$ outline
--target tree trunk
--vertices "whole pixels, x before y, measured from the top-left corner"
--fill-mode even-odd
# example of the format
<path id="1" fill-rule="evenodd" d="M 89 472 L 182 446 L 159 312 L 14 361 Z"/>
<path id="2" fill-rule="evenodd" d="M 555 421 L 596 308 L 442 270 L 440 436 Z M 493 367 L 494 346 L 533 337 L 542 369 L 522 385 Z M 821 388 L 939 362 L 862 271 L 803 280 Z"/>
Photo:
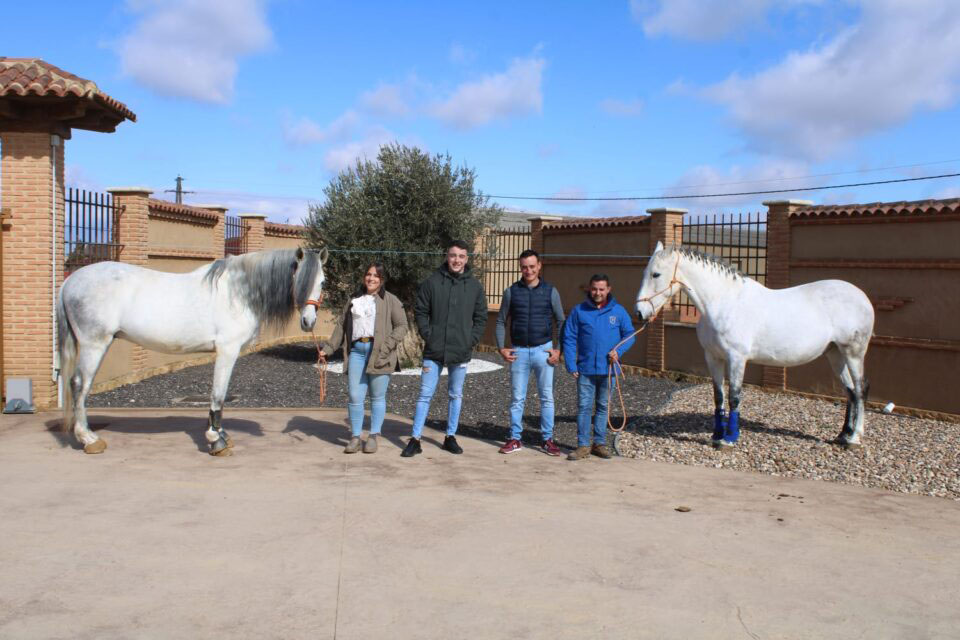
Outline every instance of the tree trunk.
<path id="1" fill-rule="evenodd" d="M 398 359 L 401 368 L 419 368 L 422 364 L 424 342 L 420 337 L 416 327 L 415 320 L 412 313 L 407 313 L 408 330 L 404 338 L 397 347 Z"/>

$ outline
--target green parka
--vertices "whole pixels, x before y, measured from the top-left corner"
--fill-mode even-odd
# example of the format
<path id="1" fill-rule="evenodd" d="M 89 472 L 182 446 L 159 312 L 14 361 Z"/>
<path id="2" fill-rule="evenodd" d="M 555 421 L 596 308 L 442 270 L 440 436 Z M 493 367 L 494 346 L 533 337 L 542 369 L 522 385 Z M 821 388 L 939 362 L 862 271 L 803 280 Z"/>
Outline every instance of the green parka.
<path id="1" fill-rule="evenodd" d="M 467 264 L 462 274 L 451 273 L 445 262 L 419 286 L 415 302 L 414 313 L 418 330 L 425 343 L 423 357 L 448 366 L 464 363 L 470 360 L 472 350 L 482 338 L 487 318 L 487 304 L 482 284 L 472 275 L 471 266 Z"/>

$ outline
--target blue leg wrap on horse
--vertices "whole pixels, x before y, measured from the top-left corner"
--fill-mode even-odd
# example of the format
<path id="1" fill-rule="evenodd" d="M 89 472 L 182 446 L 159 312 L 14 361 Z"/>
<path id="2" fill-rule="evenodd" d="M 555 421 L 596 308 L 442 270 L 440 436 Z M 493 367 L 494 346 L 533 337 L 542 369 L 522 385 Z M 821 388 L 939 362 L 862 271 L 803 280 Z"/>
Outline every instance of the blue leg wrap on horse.
<path id="1" fill-rule="evenodd" d="M 719 440 L 724 437 L 726 424 L 725 413 L 724 409 L 715 409 L 715 425 L 712 440 Z"/>
<path id="2" fill-rule="evenodd" d="M 725 432 L 723 438 L 727 443 L 735 443 L 739 437 L 739 411 L 731 411 L 726 426 Z"/>

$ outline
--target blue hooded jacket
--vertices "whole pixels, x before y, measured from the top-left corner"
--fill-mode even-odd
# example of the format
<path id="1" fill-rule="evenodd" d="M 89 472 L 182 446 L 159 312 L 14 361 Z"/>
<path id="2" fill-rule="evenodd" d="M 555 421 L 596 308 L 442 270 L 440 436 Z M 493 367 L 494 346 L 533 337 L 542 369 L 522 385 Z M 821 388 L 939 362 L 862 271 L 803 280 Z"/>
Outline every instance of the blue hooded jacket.
<path id="1" fill-rule="evenodd" d="M 602 308 L 598 308 L 594 302 L 588 299 L 575 307 L 565 322 L 563 336 L 563 352 L 567 370 L 571 373 L 576 372 L 587 375 L 606 375 L 608 371 L 608 362 L 607 355 L 614 346 L 634 331 L 631 319 L 624 307 L 617 303 L 611 294 Z M 636 338 L 632 337 L 616 350 L 621 357 L 634 343 Z"/>

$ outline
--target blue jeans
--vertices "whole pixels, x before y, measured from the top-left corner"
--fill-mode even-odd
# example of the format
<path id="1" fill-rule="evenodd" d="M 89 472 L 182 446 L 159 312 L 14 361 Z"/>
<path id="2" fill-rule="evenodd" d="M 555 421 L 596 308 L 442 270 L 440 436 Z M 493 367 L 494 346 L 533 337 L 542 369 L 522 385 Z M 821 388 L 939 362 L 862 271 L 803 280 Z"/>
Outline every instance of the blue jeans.
<path id="1" fill-rule="evenodd" d="M 424 358 L 420 392 L 417 402 L 413 423 L 412 436 L 419 439 L 421 435 L 442 368 L 442 363 Z M 466 373 L 466 362 L 448 368 L 448 388 L 449 402 L 446 435 L 453 436 L 457 431 L 462 402 L 462 391 Z"/>
<path id="2" fill-rule="evenodd" d="M 541 414 L 540 425 L 543 440 L 549 440 L 553 438 L 554 419 L 553 376 L 555 367 L 546 363 L 553 343 L 549 342 L 537 347 L 513 347 L 516 359 L 511 365 L 511 376 L 512 396 L 510 409 L 511 423 L 511 439 L 520 440 L 523 428 L 522 421 L 530 373 L 533 372 L 536 377 Z"/>
<path id="3" fill-rule="evenodd" d="M 390 374 L 368 374 L 365 370 L 371 356 L 374 342 L 354 342 L 350 348 L 348 364 L 348 382 L 349 394 L 348 411 L 352 436 L 357 437 L 361 435 L 364 416 L 364 402 L 369 388 L 371 399 L 370 434 L 380 434 L 386 410 L 386 394 L 390 379 Z"/>
<path id="4" fill-rule="evenodd" d="M 606 374 L 596 375 L 586 375 L 581 373 L 578 378 L 578 446 L 591 446 L 591 419 L 595 401 L 596 405 L 596 414 L 593 418 L 592 444 L 606 445 L 607 414 L 608 415 L 607 397 L 608 379 Z"/>

